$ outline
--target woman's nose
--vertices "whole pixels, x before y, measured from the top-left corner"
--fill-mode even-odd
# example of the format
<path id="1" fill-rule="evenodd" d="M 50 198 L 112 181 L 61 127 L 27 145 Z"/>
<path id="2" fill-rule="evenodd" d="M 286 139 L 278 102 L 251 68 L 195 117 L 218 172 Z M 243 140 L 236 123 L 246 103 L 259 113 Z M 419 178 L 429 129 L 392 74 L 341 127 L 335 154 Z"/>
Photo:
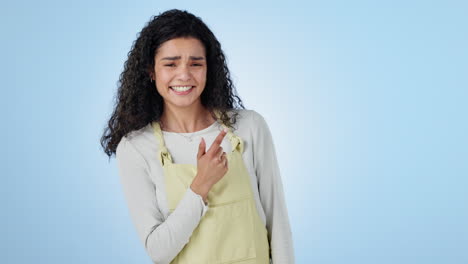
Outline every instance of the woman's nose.
<path id="1" fill-rule="evenodd" d="M 181 80 L 189 80 L 191 77 L 190 69 L 189 66 L 185 65 L 183 65 L 179 67 L 178 72 L 178 78 Z"/>

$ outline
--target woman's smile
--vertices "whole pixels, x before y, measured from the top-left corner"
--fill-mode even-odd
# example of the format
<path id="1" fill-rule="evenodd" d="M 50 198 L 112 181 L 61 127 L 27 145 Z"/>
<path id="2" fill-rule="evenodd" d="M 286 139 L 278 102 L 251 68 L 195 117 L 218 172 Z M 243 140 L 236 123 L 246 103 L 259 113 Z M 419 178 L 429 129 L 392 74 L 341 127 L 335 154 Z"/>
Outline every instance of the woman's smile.
<path id="1" fill-rule="evenodd" d="M 196 86 L 170 86 L 170 90 L 177 95 L 186 95 L 190 93 L 195 87 Z"/>

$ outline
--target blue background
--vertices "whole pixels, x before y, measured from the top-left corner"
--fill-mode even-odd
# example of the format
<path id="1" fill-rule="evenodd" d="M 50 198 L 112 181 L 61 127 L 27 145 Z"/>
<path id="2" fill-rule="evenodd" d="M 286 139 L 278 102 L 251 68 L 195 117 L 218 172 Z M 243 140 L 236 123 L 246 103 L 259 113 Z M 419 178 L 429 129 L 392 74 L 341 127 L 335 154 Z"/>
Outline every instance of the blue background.
<path id="1" fill-rule="evenodd" d="M 2 150 L 1 154 L 2 198 L 1 263 L 152 263 L 139 241 L 127 210 L 114 158 L 109 161 L 100 147 L 99 140 L 113 107 L 117 81 L 133 41 L 150 17 L 171 8 L 185 9 L 202 18 L 221 42 L 237 89 L 247 108 L 255 110 L 264 116 L 270 126 L 278 156 L 292 229 L 297 263 L 468 263 L 468 64 L 468 5 L 463 1 L 326 1 L 280 2 L 238 1 L 232 2 L 180 1 L 3 1 L 0 16 L 2 62 L 0 72 L 1 76 Z"/>

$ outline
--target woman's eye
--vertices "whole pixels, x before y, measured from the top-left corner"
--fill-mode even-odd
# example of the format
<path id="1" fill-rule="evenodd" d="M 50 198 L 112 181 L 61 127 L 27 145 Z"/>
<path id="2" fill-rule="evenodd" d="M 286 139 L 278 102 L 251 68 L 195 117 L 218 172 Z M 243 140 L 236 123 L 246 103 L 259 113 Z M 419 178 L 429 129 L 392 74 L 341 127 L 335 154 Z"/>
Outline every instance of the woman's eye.
<path id="1" fill-rule="evenodd" d="M 167 64 L 165 65 L 164 66 L 172 67 L 176 65 L 174 64 Z M 198 66 L 202 66 L 202 64 L 193 64 L 191 65 Z"/>

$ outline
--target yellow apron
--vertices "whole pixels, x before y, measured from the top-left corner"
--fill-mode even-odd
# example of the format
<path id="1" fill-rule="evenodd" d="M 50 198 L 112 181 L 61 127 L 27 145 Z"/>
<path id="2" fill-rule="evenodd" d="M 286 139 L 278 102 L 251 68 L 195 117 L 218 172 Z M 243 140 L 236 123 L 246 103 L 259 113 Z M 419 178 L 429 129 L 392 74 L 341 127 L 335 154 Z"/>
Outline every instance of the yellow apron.
<path id="1" fill-rule="evenodd" d="M 219 264 L 223 263 L 256 264 L 270 264 L 270 248 L 267 236 L 267 230 L 258 214 L 251 186 L 250 177 L 243 161 L 242 154 L 244 149 L 242 139 L 232 133 L 230 129 L 219 120 L 219 114 L 216 110 L 216 116 L 223 126 L 229 130 L 226 136 L 232 144 L 232 152 L 226 153 L 228 161 L 228 171 L 211 189 L 208 195 L 208 210 L 194 230 L 188 242 L 175 258 L 171 262 L 171 264 Z M 160 144 L 158 156 L 163 168 L 169 210 L 172 213 L 191 184 L 197 173 L 197 166 L 190 164 L 174 164 L 168 150 L 165 146 L 163 136 L 158 122 L 152 123 L 156 137 Z"/>

